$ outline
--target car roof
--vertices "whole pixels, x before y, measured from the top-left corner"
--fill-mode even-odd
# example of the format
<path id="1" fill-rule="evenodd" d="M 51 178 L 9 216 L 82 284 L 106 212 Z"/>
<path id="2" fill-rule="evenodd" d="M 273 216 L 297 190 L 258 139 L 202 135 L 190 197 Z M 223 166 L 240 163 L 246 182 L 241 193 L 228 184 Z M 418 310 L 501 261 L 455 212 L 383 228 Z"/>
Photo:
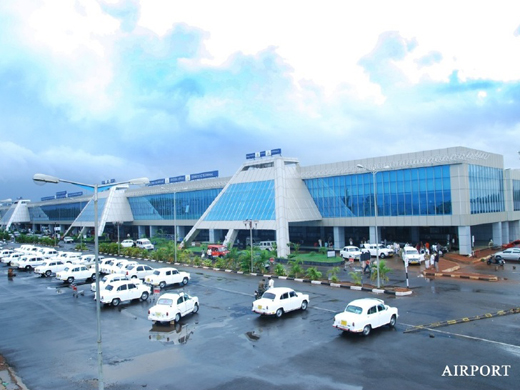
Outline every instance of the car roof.
<path id="1" fill-rule="evenodd" d="M 181 294 L 185 294 L 183 293 L 164 293 L 166 294 L 162 294 L 159 298 L 160 299 L 162 298 L 175 300 L 178 299 Z"/>
<path id="2" fill-rule="evenodd" d="M 286 287 L 274 287 L 267 290 L 268 291 L 277 294 L 281 294 L 287 292 L 294 291 L 293 289 Z"/>
<path id="3" fill-rule="evenodd" d="M 384 304 L 384 301 L 380 299 L 376 298 L 361 298 L 352 301 L 347 304 L 349 305 L 358 306 L 364 308 L 368 308 L 378 304 Z"/>

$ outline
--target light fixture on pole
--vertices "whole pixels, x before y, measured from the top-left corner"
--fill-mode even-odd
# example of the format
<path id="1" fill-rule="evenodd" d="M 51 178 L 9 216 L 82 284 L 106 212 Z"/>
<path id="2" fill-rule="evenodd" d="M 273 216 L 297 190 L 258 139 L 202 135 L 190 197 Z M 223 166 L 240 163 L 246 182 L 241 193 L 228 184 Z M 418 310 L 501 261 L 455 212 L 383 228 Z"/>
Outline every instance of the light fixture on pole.
<path id="1" fill-rule="evenodd" d="M 149 179 L 145 178 L 134 179 L 122 182 L 115 183 L 111 183 L 104 185 L 92 184 L 85 184 L 78 182 L 66 180 L 43 174 L 35 174 L 32 179 L 36 184 L 41 185 L 48 183 L 57 184 L 61 182 L 76 185 L 94 191 L 93 201 L 94 203 L 94 233 L 95 237 L 94 241 L 95 245 L 95 260 L 96 312 L 97 336 L 98 358 L 98 390 L 104 390 L 102 347 L 100 309 L 101 305 L 100 298 L 99 273 L 99 254 L 98 225 L 98 190 L 102 191 L 117 185 L 123 184 L 144 185 L 149 183 Z"/>
<path id="2" fill-rule="evenodd" d="M 377 219 L 378 219 L 377 196 L 377 185 L 376 176 L 379 171 L 374 169 L 370 169 L 366 167 L 361 164 L 357 164 L 357 168 L 363 169 L 371 173 L 373 177 L 374 193 L 374 215 L 375 233 L 376 255 L 377 279 L 377 288 L 380 288 L 380 279 L 379 258 L 379 247 L 378 228 Z M 383 169 L 388 169 L 390 166 L 384 166 Z"/>
<path id="3" fill-rule="evenodd" d="M 177 263 L 177 248 L 178 244 L 177 235 L 177 214 L 176 209 L 177 211 L 176 202 L 176 196 L 177 190 L 173 190 L 174 200 L 174 262 Z M 185 187 L 180 190 L 187 190 L 187 187 Z"/>
<path id="4" fill-rule="evenodd" d="M 258 223 L 258 220 L 256 220 L 248 219 L 244 221 L 244 225 L 248 228 L 250 229 L 250 241 L 251 261 L 251 267 L 250 271 L 252 274 L 253 270 L 253 236 L 252 232 L 254 227 L 255 229 Z"/>
<path id="5" fill-rule="evenodd" d="M 118 257 L 120 254 L 120 225 L 123 223 L 118 221 L 119 222 L 115 222 L 115 223 L 117 230 L 118 247 Z"/>

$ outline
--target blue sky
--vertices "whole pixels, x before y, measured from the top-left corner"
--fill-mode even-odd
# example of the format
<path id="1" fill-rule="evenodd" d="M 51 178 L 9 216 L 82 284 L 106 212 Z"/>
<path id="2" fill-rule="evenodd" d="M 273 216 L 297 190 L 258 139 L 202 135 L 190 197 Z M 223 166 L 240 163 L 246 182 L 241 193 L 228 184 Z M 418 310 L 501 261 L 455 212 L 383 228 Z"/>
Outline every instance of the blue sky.
<path id="1" fill-rule="evenodd" d="M 86 183 L 97 183 L 112 178 L 121 181 L 144 176 L 154 179 L 215 170 L 222 176 L 233 175 L 249 152 L 281 148 L 284 156 L 299 158 L 302 166 L 456 146 L 470 147 L 504 155 L 505 168 L 519 168 L 520 102 L 520 2 L 516 1 L 377 1 L 355 2 L 337 0 L 310 1 L 166 0 L 102 1 L 19 0 L 0 4 L 0 199 L 23 197 L 34 201 L 62 190 L 77 191 L 73 186 L 35 186 L 31 177 L 37 172 Z"/>

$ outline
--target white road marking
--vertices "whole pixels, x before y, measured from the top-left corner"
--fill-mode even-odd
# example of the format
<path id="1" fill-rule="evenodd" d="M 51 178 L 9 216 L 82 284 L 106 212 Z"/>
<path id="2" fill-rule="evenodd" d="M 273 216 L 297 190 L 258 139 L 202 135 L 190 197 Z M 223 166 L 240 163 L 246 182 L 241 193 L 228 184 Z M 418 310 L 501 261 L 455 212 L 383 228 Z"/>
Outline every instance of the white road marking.
<path id="1" fill-rule="evenodd" d="M 510 344 L 492 340 L 476 337 L 450 332 L 424 327 L 425 328 L 421 328 L 421 330 L 426 330 L 430 331 L 463 338 L 491 343 L 520 349 L 520 345 Z M 401 322 L 399 323 L 406 326 L 415 327 L 414 325 L 408 324 L 406 324 Z"/>

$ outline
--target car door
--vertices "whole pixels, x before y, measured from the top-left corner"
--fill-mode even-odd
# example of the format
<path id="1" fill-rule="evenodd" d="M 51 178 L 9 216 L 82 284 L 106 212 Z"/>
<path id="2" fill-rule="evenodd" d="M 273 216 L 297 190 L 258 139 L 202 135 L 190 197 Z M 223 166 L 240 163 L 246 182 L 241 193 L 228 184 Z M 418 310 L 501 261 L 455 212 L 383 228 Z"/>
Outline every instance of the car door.
<path id="1" fill-rule="evenodd" d="M 122 301 L 128 300 L 128 286 L 126 283 L 122 283 L 117 289 L 117 298 L 118 298 Z"/>
<path id="2" fill-rule="evenodd" d="M 128 283 L 128 290 L 127 295 L 128 299 L 135 299 L 140 298 L 140 292 L 135 283 Z"/>
<path id="3" fill-rule="evenodd" d="M 300 298 L 297 295 L 295 291 L 290 291 L 288 294 L 288 300 L 289 306 L 291 311 L 299 309 L 301 306 Z"/>
<path id="4" fill-rule="evenodd" d="M 368 309 L 367 314 L 367 322 L 372 328 L 376 328 L 379 327 L 379 320 L 377 308 L 377 305 L 373 305 Z"/>
<path id="5" fill-rule="evenodd" d="M 187 311 L 186 306 L 186 300 L 184 294 L 180 294 L 179 298 L 177 300 L 177 307 L 181 314 L 181 316 L 183 316 L 185 315 Z"/>
<path id="6" fill-rule="evenodd" d="M 390 322 L 390 318 L 389 312 L 386 308 L 384 304 L 381 303 L 377 305 L 378 317 L 378 327 L 382 326 Z"/>

